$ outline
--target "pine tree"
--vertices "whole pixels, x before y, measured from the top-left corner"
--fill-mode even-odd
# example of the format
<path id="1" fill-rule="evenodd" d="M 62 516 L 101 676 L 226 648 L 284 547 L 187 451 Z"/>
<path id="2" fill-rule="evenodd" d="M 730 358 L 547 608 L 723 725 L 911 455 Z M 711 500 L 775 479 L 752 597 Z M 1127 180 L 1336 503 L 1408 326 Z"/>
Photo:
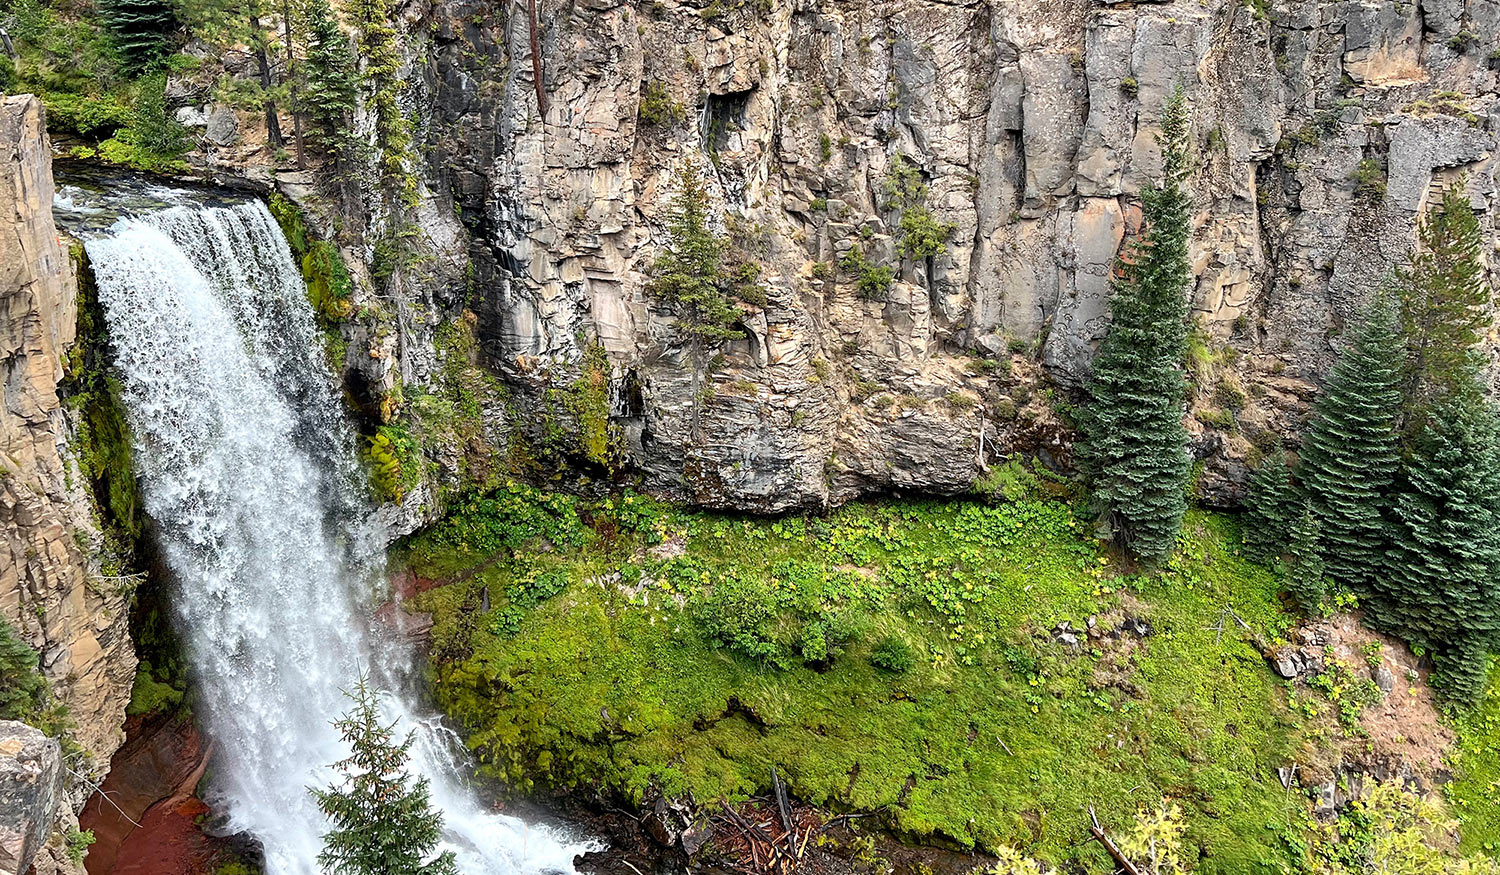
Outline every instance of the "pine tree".
<path id="1" fill-rule="evenodd" d="M 149 67 L 163 56 L 169 34 L 176 28 L 173 6 L 164 0 L 99 0 L 99 13 L 117 48 L 125 73 L 136 74 Z"/>
<path id="2" fill-rule="evenodd" d="M 1484 399 L 1477 378 L 1472 375 L 1464 386 L 1433 403 L 1418 432 L 1411 453 L 1404 465 L 1390 512 L 1390 544 L 1385 575 L 1375 581 L 1366 614 L 1374 625 L 1402 636 L 1440 654 L 1450 664 L 1484 659 L 1486 649 L 1500 638 L 1500 485 L 1500 421 L 1493 406 Z M 1482 676 L 1482 667 L 1470 670 Z"/>
<path id="3" fill-rule="evenodd" d="M 306 43 L 304 69 L 305 85 L 301 93 L 301 104 L 316 127 L 316 136 L 320 145 L 329 152 L 341 151 L 348 133 L 349 121 L 357 105 L 357 91 L 358 79 L 355 61 L 348 38 L 339 26 L 337 15 L 328 0 L 302 0 L 299 10 L 302 18 L 302 31 Z"/>
<path id="4" fill-rule="evenodd" d="M 458 875 L 453 852 L 434 853 L 442 832 L 441 813 L 431 808 L 427 778 L 412 781 L 406 769 L 413 735 L 397 744 L 393 724 L 382 723 L 376 695 L 362 676 L 351 694 L 354 708 L 333 724 L 353 751 L 350 756 L 334 765 L 344 776 L 340 784 L 312 792 L 320 809 L 331 819 L 334 828 L 324 836 L 324 849 L 317 862 L 329 875 Z"/>
<path id="5" fill-rule="evenodd" d="M 1483 235 L 1462 183 L 1446 191 L 1438 209 L 1419 228 L 1418 245 L 1408 268 L 1398 274 L 1401 320 L 1407 348 L 1407 368 L 1403 384 L 1408 436 L 1420 427 L 1421 409 L 1445 392 L 1456 389 L 1469 378 L 1469 355 L 1489 322 L 1490 290 L 1482 257 Z"/>
<path id="6" fill-rule="evenodd" d="M 1243 541 L 1249 556 L 1263 562 L 1273 560 L 1285 551 L 1295 519 L 1296 491 L 1283 453 L 1278 450 L 1261 463 L 1250 479 L 1243 522 Z"/>
<path id="7" fill-rule="evenodd" d="M 363 63 L 364 83 L 368 88 L 368 105 L 374 116 L 374 143 L 381 174 L 387 184 L 399 191 L 401 203 L 414 208 L 418 198 L 417 179 L 407 168 L 414 160 L 414 141 L 411 121 L 400 107 L 399 96 L 407 84 L 401 73 L 402 62 L 398 32 L 394 25 L 396 18 L 391 0 L 351 0 L 345 10 L 358 32 L 358 52 Z"/>
<path id="8" fill-rule="evenodd" d="M 674 200 L 669 230 L 670 244 L 653 265 L 653 277 L 646 290 L 652 297 L 671 306 L 677 315 L 677 327 L 687 338 L 697 357 L 705 344 L 715 344 L 740 335 L 733 327 L 740 315 L 725 290 L 723 264 L 725 241 L 710 230 L 707 224 L 707 194 L 697 167 L 688 164 L 677 176 L 679 190 Z"/>
<path id="9" fill-rule="evenodd" d="M 1110 300 L 1111 320 L 1109 332 L 1100 348 L 1087 389 L 1091 400 L 1083 412 L 1081 460 L 1090 476 L 1093 497 L 1112 536 L 1144 559 L 1163 559 L 1174 547 L 1186 506 L 1186 489 L 1191 469 L 1182 419 L 1185 414 L 1185 385 L 1182 365 L 1186 334 L 1186 294 L 1191 275 L 1188 254 L 1191 199 L 1182 184 L 1188 170 L 1190 119 L 1180 88 L 1166 103 L 1161 137 L 1165 174 L 1161 186 L 1141 192 L 1145 232 L 1119 265 L 1120 275 Z"/>
<path id="10" fill-rule="evenodd" d="M 1404 357 L 1395 308 L 1388 295 L 1378 295 L 1364 313 L 1347 348 L 1342 352 L 1314 408 L 1313 418 L 1303 442 L 1299 475 L 1311 510 L 1318 520 L 1323 554 L 1329 578 L 1364 594 L 1384 563 L 1385 537 L 1382 511 L 1400 460 L 1397 420 L 1399 416 Z"/>
<path id="11" fill-rule="evenodd" d="M 758 282 L 758 266 L 745 261 L 729 248 L 728 242 L 708 227 L 707 192 L 697 167 L 689 163 L 677 175 L 678 191 L 673 202 L 669 227 L 670 243 L 657 259 L 645 291 L 654 299 L 671 307 L 675 315 L 674 328 L 688 347 L 693 369 L 693 430 L 697 432 L 699 387 L 707 350 L 743 334 L 736 326 L 743 315 L 734 300 L 763 304 L 766 298 Z"/>
<path id="12" fill-rule="evenodd" d="M 1326 593 L 1325 567 L 1320 552 L 1319 538 L 1320 530 L 1317 518 L 1305 507 L 1294 517 L 1289 535 L 1288 559 L 1284 567 L 1284 581 L 1286 589 L 1302 611 L 1309 614 L 1321 605 Z"/>
<path id="13" fill-rule="evenodd" d="M 38 670 L 39 660 L 38 653 L 19 637 L 8 621 L 0 616 L 0 719 L 26 719 L 34 716 L 42 704 L 45 695 L 46 685 Z"/>

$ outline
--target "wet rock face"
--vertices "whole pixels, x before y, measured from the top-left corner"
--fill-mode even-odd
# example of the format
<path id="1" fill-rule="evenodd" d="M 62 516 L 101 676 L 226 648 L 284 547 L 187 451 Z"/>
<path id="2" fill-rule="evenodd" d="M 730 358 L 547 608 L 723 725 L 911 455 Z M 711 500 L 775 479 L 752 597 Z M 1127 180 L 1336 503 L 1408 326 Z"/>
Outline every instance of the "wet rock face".
<path id="1" fill-rule="evenodd" d="M 59 744 L 36 729 L 14 721 L 0 721 L 0 875 L 20 875 L 28 871 L 47 839 L 63 798 L 64 778 Z"/>
<path id="2" fill-rule="evenodd" d="M 1446 3 L 1188 1 L 1115 5 L 1069 0 L 1023 3 L 880 0 L 770 4 L 538 2 L 545 113 L 538 112 L 526 12 L 477 0 L 411 0 L 401 9 L 416 86 L 408 94 L 424 124 L 429 197 L 419 214 L 442 264 L 474 260 L 471 275 L 447 279 L 449 290 L 469 282 L 485 359 L 525 399 L 538 398 L 537 374 L 571 375 L 589 342 L 608 351 L 615 407 L 631 465 L 649 484 L 707 504 L 761 510 L 825 504 L 877 489 L 962 490 L 997 455 L 1030 448 L 1033 422 L 1015 422 L 1017 384 L 997 368 L 975 373 L 973 356 L 1038 366 L 1028 387 L 1054 385 L 1061 399 L 1081 385 L 1104 330 L 1113 260 L 1139 229 L 1138 193 L 1161 174 L 1157 131 L 1164 99 L 1180 84 L 1191 100 L 1196 143 L 1193 314 L 1196 323 L 1194 451 L 1204 462 L 1206 500 L 1234 501 L 1250 462 L 1295 437 L 1349 318 L 1409 252 L 1416 220 L 1461 179 L 1493 235 L 1496 5 L 1481 1 Z M 691 161 L 707 169 L 712 201 L 739 249 L 761 266 L 768 303 L 745 308 L 744 339 L 727 344 L 703 394 L 665 313 L 643 290 L 661 245 L 676 171 Z M 934 257 L 900 256 L 901 223 L 887 184 L 898 154 L 918 168 L 933 218 L 954 228 Z M 890 293 L 868 301 L 835 262 L 854 247 L 895 272 Z M 406 313 L 418 341 L 428 312 L 462 296 L 423 294 Z M 400 355 L 420 364 L 431 357 L 415 348 Z"/>
<path id="3" fill-rule="evenodd" d="M 68 455 L 74 434 L 57 394 L 65 354 L 75 338 L 77 282 L 66 250 L 61 246 L 52 217 L 51 149 L 45 133 L 41 101 L 23 95 L 0 100 L 0 613 L 41 655 L 41 667 L 56 697 L 68 706 L 76 739 L 101 766 L 123 739 L 122 725 L 136 664 L 127 628 L 129 591 L 117 582 L 91 579 L 85 548 L 98 540 L 84 478 Z"/>
<path id="4" fill-rule="evenodd" d="M 77 285 L 68 255 L 60 244 L 52 217 L 51 149 L 46 136 L 41 101 L 28 96 L 0 98 L 0 614 L 40 655 L 40 666 L 55 698 L 68 706 L 74 738 L 92 757 L 74 767 L 98 776 L 123 738 L 122 724 L 137 661 L 127 632 L 129 590 L 91 575 L 86 552 L 99 542 L 83 477 L 68 454 L 74 434 L 57 394 L 65 352 L 74 343 Z M 38 875 L 80 871 L 58 842 L 51 842 L 34 862 Z M 47 818 L 43 835 L 75 825 L 72 806 L 81 804 L 87 787 L 71 783 L 54 822 Z M 41 843 L 30 842 L 26 853 L 36 852 Z M 64 796 L 60 782 L 52 797 Z"/>

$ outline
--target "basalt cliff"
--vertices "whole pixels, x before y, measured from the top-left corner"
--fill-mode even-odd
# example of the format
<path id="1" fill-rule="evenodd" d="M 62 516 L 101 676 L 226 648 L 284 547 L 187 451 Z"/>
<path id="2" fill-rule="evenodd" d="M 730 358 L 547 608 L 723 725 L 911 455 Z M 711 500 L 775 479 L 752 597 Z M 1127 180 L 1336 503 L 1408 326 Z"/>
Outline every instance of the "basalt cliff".
<path id="1" fill-rule="evenodd" d="M 1194 145 L 1193 450 L 1205 467 L 1199 494 L 1212 503 L 1234 502 L 1249 460 L 1295 436 L 1353 310 L 1408 257 L 1417 220 L 1447 187 L 1464 184 L 1493 240 L 1497 6 L 1487 3 L 1032 2 L 555 3 L 542 0 L 535 12 L 468 2 L 402 4 L 407 86 L 400 98 L 418 124 L 418 264 L 396 268 L 342 331 L 351 342 L 343 363 L 371 406 L 434 379 L 433 333 L 467 307 L 478 338 L 478 359 L 510 392 L 483 439 L 504 449 L 508 433 L 546 419 L 548 388 L 566 387 L 591 366 L 608 381 L 609 421 L 618 431 L 620 465 L 649 488 L 707 505 L 766 512 L 833 505 L 865 492 L 965 490 L 985 464 L 1014 451 L 1067 466 L 1067 410 L 1105 328 L 1112 266 L 1138 224 L 1137 192 L 1160 177 L 1157 125 L 1166 96 L 1180 86 L 1192 105 Z M 668 313 L 644 291 L 663 242 L 675 177 L 685 163 L 705 168 L 714 206 L 735 246 L 760 266 L 767 302 L 743 308 L 743 338 L 725 344 L 704 392 L 696 385 Z M 929 211 L 951 231 L 940 254 L 903 257 L 889 192 L 893 172 L 916 167 Z M 895 274 L 884 294 L 863 295 L 843 259 L 852 248 Z M 208 166 L 251 168 L 260 153 L 249 136 L 203 156 Z M 313 172 L 265 176 L 318 210 Z M 354 260 L 379 260 L 379 240 L 341 229 Z M 339 228 L 325 203 L 325 231 Z"/>

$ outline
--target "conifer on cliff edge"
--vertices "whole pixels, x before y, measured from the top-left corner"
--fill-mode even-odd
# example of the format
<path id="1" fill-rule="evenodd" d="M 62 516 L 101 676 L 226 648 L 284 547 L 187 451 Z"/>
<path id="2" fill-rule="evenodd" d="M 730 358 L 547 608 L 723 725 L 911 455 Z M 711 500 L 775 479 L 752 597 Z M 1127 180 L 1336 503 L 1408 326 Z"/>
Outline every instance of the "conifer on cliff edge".
<path id="1" fill-rule="evenodd" d="M 1188 254 L 1191 202 L 1183 183 L 1189 169 L 1190 119 L 1184 95 L 1180 87 L 1165 104 L 1161 136 L 1164 176 L 1161 186 L 1142 191 L 1143 234 L 1121 261 L 1110 304 L 1111 325 L 1097 356 L 1087 388 L 1089 400 L 1080 421 L 1083 438 L 1080 459 L 1090 479 L 1091 493 L 1112 538 L 1144 559 L 1163 559 L 1175 545 L 1186 508 L 1186 489 L 1191 469 L 1186 445 L 1184 356 L 1187 312 L 1186 295 L 1191 276 Z"/>

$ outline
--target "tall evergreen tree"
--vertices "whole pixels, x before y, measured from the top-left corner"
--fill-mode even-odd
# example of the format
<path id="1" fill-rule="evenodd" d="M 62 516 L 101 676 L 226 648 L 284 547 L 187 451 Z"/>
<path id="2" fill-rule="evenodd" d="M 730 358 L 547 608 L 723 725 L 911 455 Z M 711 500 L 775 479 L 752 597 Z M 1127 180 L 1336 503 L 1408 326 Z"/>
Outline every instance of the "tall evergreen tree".
<path id="1" fill-rule="evenodd" d="M 1408 437 L 1421 427 L 1421 410 L 1443 393 L 1457 389 L 1470 378 L 1469 355 L 1489 322 L 1491 293 L 1482 257 L 1483 233 L 1462 184 L 1447 190 L 1439 207 L 1419 227 L 1418 244 L 1409 266 L 1398 274 L 1401 320 L 1407 348 L 1407 368 L 1403 383 Z"/>
<path id="2" fill-rule="evenodd" d="M 1320 553 L 1320 527 L 1317 519 L 1307 507 L 1303 506 L 1293 519 L 1287 549 L 1288 559 L 1284 566 L 1284 586 L 1303 612 L 1311 613 L 1321 605 L 1326 593 L 1325 566 Z"/>
<path id="3" fill-rule="evenodd" d="M 357 105 L 358 74 L 349 39 L 340 27 L 337 15 L 328 0 L 302 0 L 300 7 L 303 37 L 306 43 L 304 66 L 305 83 L 300 93 L 301 105 L 315 126 L 315 135 L 320 146 L 327 151 L 336 153 L 343 148 L 350 120 Z"/>
<path id="4" fill-rule="evenodd" d="M 725 239 L 709 228 L 707 193 L 698 169 L 689 163 L 677 175 L 678 191 L 673 202 L 669 226 L 670 242 L 655 262 L 646 291 L 653 298 L 671 307 L 675 314 L 674 329 L 688 348 L 693 370 L 693 430 L 697 430 L 699 385 L 708 350 L 743 334 L 735 327 L 742 315 L 734 300 L 764 304 L 764 292 L 757 283 L 758 267 L 739 259 Z"/>
<path id="5" fill-rule="evenodd" d="M 417 179 L 407 168 L 414 159 L 414 141 L 411 121 L 401 108 L 399 98 L 407 84 L 401 75 L 402 65 L 399 34 L 395 26 L 396 16 L 392 0 L 350 0 L 344 10 L 358 33 L 358 50 L 363 66 L 363 83 L 368 89 L 368 106 L 374 116 L 374 145 L 380 171 L 385 182 L 400 193 L 400 203 L 414 208 L 418 197 Z"/>
<path id="6" fill-rule="evenodd" d="M 1186 489 L 1191 469 L 1185 427 L 1185 382 L 1182 364 L 1186 334 L 1186 294 L 1191 276 L 1188 254 L 1191 201 L 1183 184 L 1189 170 L 1190 118 L 1180 87 L 1166 102 L 1160 138 L 1165 172 L 1161 186 L 1142 191 L 1144 233 L 1119 263 L 1119 275 L 1110 302 L 1111 322 L 1088 384 L 1089 403 L 1083 411 L 1081 460 L 1090 477 L 1092 495 L 1112 538 L 1145 559 L 1163 559 L 1174 547 L 1186 508 Z"/>
<path id="7" fill-rule="evenodd" d="M 395 741 L 394 725 L 382 722 L 376 695 L 362 676 L 350 696 L 354 707 L 333 724 L 353 752 L 335 766 L 344 776 L 340 784 L 312 792 L 318 805 L 333 823 L 333 829 L 324 836 L 324 849 L 317 862 L 331 875 L 458 875 L 453 852 L 434 853 L 441 835 L 441 813 L 431 808 L 427 778 L 412 780 L 407 770 L 412 734 L 400 742 Z"/>
<path id="8" fill-rule="evenodd" d="M 1313 419 L 1303 441 L 1299 476 L 1311 510 L 1317 518 L 1328 577 L 1364 594 L 1384 564 L 1385 534 L 1382 513 L 1400 458 L 1397 424 L 1400 408 L 1404 358 L 1395 306 L 1389 295 L 1379 294 L 1370 304 L 1340 357 L 1314 407 Z"/>
<path id="9" fill-rule="evenodd" d="M 674 199 L 669 227 L 670 243 L 653 265 L 653 277 L 646 289 L 650 295 L 673 308 L 677 316 L 677 328 L 686 337 L 696 356 L 701 356 L 702 346 L 716 344 L 740 335 L 733 327 L 740 315 L 725 290 L 723 263 L 726 242 L 708 227 L 707 194 L 702 178 L 696 167 L 688 165 L 677 176 L 679 189 Z"/>
<path id="10" fill-rule="evenodd" d="M 1448 666 L 1459 663 L 1453 678 L 1463 677 L 1462 664 L 1477 659 L 1484 662 L 1486 649 L 1500 638 L 1500 497 L 1500 421 L 1493 406 L 1483 397 L 1477 379 L 1471 377 L 1465 385 L 1434 402 L 1425 416 L 1400 477 L 1390 512 L 1390 543 L 1385 574 L 1375 580 L 1366 613 L 1372 623 L 1435 651 Z M 1483 677 L 1481 665 L 1466 672 Z"/>
<path id="11" fill-rule="evenodd" d="M 163 0 L 100 0 L 98 8 L 102 20 L 112 37 L 126 72 L 133 74 L 141 72 L 163 57 L 168 37 L 177 25 L 172 4 Z"/>
<path id="12" fill-rule="evenodd" d="M 1270 561 L 1285 552 L 1297 511 L 1297 495 L 1284 454 L 1278 449 L 1262 462 L 1250 478 L 1243 522 L 1243 541 L 1247 551 L 1252 557 L 1261 561 Z"/>

